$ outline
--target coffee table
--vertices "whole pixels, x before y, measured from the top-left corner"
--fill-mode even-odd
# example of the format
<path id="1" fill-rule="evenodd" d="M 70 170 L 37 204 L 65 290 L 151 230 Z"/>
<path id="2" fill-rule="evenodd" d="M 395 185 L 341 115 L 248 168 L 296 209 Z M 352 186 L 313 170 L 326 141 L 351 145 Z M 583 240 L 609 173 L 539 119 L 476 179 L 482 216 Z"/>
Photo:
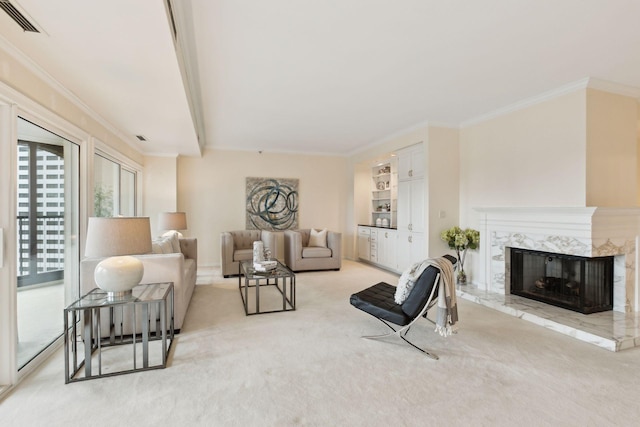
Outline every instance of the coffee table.
<path id="1" fill-rule="evenodd" d="M 266 272 L 260 272 L 255 270 L 252 261 L 244 261 L 239 264 L 239 270 L 238 285 L 244 308 L 246 315 L 261 314 L 295 310 L 296 301 L 295 274 L 289 268 L 278 261 L 276 269 Z M 274 310 L 261 311 L 260 306 L 260 288 L 267 288 L 271 289 L 275 288 L 282 296 L 282 308 Z M 254 296 L 255 306 L 253 311 L 250 311 L 250 294 Z"/>

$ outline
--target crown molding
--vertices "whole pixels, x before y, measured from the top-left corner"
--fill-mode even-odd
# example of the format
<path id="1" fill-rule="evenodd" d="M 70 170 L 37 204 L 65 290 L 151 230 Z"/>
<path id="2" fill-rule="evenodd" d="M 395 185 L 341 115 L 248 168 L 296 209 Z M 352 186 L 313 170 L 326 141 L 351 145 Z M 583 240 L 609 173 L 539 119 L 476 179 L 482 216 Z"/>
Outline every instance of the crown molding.
<path id="1" fill-rule="evenodd" d="M 588 84 L 588 88 L 594 89 L 611 93 L 625 96 L 634 98 L 640 102 L 640 88 L 625 85 L 609 81 L 596 78 L 589 78 Z"/>
<path id="2" fill-rule="evenodd" d="M 459 128 L 464 128 L 532 106 L 576 91 L 588 88 L 625 96 L 633 98 L 640 102 L 640 88 L 625 85 L 601 79 L 591 77 L 587 77 L 576 81 L 552 90 L 517 102 L 491 112 L 460 123 Z"/>
<path id="3" fill-rule="evenodd" d="M 105 119 L 92 109 L 77 96 L 63 85 L 29 57 L 6 39 L 0 35 L 0 49 L 4 50 L 9 56 L 17 61 L 54 90 L 78 108 L 89 117 L 97 122 L 137 152 L 144 155 L 143 150 L 139 147 L 133 139 L 134 137 L 125 134 Z"/>
<path id="4" fill-rule="evenodd" d="M 586 89 L 590 78 L 584 78 L 560 87 L 526 99 L 522 100 L 477 117 L 460 123 L 460 129 L 478 124 L 491 119 L 506 115 L 507 114 L 524 109 L 529 107 L 582 89 Z"/>

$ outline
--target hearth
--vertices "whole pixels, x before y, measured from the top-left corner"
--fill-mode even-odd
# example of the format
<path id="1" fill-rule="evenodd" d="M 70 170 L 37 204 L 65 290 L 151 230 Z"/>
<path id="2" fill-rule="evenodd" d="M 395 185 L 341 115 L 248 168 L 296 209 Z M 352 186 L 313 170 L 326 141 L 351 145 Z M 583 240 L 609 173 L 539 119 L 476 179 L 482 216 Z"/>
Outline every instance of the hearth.
<path id="1" fill-rule="evenodd" d="M 592 258 L 514 248 L 510 248 L 511 283 L 511 293 L 517 295 L 586 314 L 604 311 L 613 310 L 613 282 L 614 256 L 596 257 Z"/>

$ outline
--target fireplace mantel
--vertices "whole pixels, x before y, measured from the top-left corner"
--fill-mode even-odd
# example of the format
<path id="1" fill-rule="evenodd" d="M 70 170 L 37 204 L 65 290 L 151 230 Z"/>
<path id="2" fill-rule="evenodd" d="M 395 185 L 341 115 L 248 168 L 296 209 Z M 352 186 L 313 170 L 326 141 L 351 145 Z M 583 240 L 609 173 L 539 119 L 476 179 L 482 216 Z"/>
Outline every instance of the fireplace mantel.
<path id="1" fill-rule="evenodd" d="M 509 274 L 509 260 L 505 253 L 505 247 L 509 247 L 587 257 L 614 256 L 614 311 L 625 312 L 640 312 L 638 285 L 636 274 L 638 237 L 640 233 L 640 208 L 566 207 L 490 207 L 475 209 L 480 215 L 480 225 L 481 239 L 480 256 L 481 264 L 484 269 L 476 283 L 480 287 L 489 292 L 509 294 L 507 278 Z"/>

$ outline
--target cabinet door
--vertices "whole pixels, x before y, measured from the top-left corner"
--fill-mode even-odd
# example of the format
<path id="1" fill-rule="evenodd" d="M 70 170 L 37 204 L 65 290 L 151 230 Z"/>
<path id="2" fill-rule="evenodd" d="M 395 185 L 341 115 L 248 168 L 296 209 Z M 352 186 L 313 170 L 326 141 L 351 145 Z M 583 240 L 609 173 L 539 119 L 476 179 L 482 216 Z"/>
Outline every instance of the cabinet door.
<path id="1" fill-rule="evenodd" d="M 398 231 L 397 246 L 397 271 L 403 272 L 409 268 L 413 264 L 423 260 L 426 258 L 424 245 L 425 245 L 424 233 L 415 233 L 404 231 Z"/>
<path id="2" fill-rule="evenodd" d="M 370 241 L 370 229 L 362 227 L 359 227 L 358 232 L 358 258 L 368 261 L 370 260 L 370 250 L 371 246 Z"/>
<path id="3" fill-rule="evenodd" d="M 397 247 L 397 232 L 394 230 L 385 230 L 383 234 L 383 238 L 379 238 L 379 262 L 384 266 L 391 269 L 396 270 L 397 268 L 397 253 L 396 255 Z M 382 259 L 380 259 L 380 254 L 382 254 Z"/>
<path id="4" fill-rule="evenodd" d="M 425 162 L 422 145 L 420 145 L 401 150 L 398 151 L 398 177 L 399 181 L 423 178 L 424 176 Z"/>
<path id="5" fill-rule="evenodd" d="M 424 177 L 425 161 L 422 148 L 420 148 L 412 151 L 410 155 L 411 161 L 411 179 L 419 179 Z"/>
<path id="6" fill-rule="evenodd" d="M 409 268 L 411 264 L 411 233 L 407 231 L 402 231 L 398 230 L 397 235 L 397 271 L 403 272 Z"/>
<path id="7" fill-rule="evenodd" d="M 426 258 L 425 247 L 425 242 L 424 233 L 417 233 L 413 232 L 411 236 L 411 264 L 422 261 Z"/>
<path id="8" fill-rule="evenodd" d="M 425 210 L 424 203 L 425 197 L 424 180 L 422 179 L 410 181 L 410 231 L 415 232 L 423 232 L 424 230 L 425 215 L 424 214 Z"/>
<path id="9" fill-rule="evenodd" d="M 411 222 L 411 181 L 398 182 L 397 207 L 397 229 L 400 230 L 409 231 L 410 227 L 409 226 Z"/>
<path id="10" fill-rule="evenodd" d="M 401 150 L 398 154 L 398 180 L 403 181 L 411 179 L 411 171 L 412 167 L 411 164 L 411 156 L 409 151 Z"/>

